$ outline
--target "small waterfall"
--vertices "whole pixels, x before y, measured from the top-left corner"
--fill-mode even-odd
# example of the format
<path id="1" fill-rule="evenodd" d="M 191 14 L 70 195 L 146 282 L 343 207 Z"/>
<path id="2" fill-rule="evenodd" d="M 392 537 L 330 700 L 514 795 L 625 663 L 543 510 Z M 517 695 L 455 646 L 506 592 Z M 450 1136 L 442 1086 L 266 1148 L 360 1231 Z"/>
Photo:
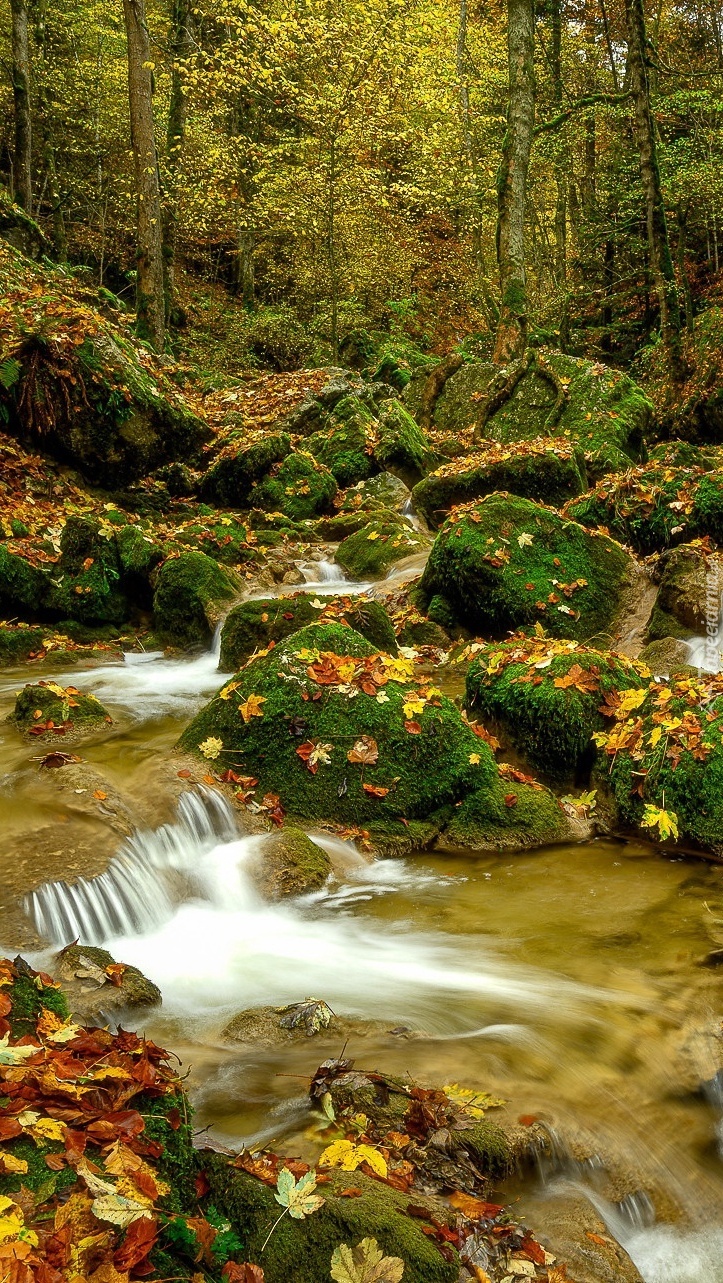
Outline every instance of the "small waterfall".
<path id="1" fill-rule="evenodd" d="M 348 582 L 343 572 L 336 562 L 326 559 L 322 559 L 318 561 L 308 563 L 300 568 L 305 577 L 305 581 L 308 586 L 325 585 L 336 585 Z"/>
<path id="2" fill-rule="evenodd" d="M 185 875 L 192 880 L 202 858 L 221 843 L 230 843 L 239 838 L 234 813 L 224 796 L 212 790 L 200 788 L 198 792 L 187 792 L 180 798 L 177 821 L 153 831 L 137 831 L 124 843 L 104 873 L 92 879 L 80 879 L 74 883 L 60 881 L 43 884 L 25 899 L 24 906 L 38 933 L 59 946 L 78 940 L 88 944 L 102 944 L 113 936 L 142 934 L 156 929 L 172 917 L 176 906 L 172 874 Z"/>
<path id="3" fill-rule="evenodd" d="M 401 514 L 410 525 L 414 529 L 421 532 L 425 530 L 426 527 L 416 512 L 414 508 L 411 496 L 404 501 L 401 510 Z"/>

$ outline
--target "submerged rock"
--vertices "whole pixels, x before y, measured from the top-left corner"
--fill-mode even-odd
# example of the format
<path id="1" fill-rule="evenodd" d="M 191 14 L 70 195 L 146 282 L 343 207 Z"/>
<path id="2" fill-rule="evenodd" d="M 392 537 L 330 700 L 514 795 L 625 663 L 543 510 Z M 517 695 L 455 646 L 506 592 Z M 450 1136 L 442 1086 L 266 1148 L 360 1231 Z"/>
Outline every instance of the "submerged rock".
<path id="1" fill-rule="evenodd" d="M 239 1013 L 223 1028 L 222 1037 L 230 1042 L 251 1044 L 266 1047 L 276 1047 L 305 1041 L 312 1036 L 319 1044 L 332 1043 L 337 1049 L 350 1040 L 388 1032 L 393 1036 L 384 1022 L 354 1017 L 338 1016 L 321 1000 L 309 998 L 285 1008 L 257 1007 Z"/>
<path id="2" fill-rule="evenodd" d="M 545 1247 L 568 1267 L 565 1277 L 578 1283 L 643 1283 L 643 1279 L 626 1251 L 611 1235 L 606 1225 L 588 1199 L 582 1194 L 577 1186 L 561 1187 L 558 1181 L 536 1205 L 536 1212 L 538 1236 Z"/>
<path id="3" fill-rule="evenodd" d="M 107 950 L 94 946 L 72 943 L 59 952 L 53 961 L 52 973 L 62 986 L 71 1012 L 77 1020 L 89 1021 L 119 1013 L 124 1010 L 160 1005 L 162 998 L 159 988 L 145 977 L 139 969 L 127 964 L 118 964 Z"/>
<path id="4" fill-rule="evenodd" d="M 221 566 L 201 552 L 189 552 L 167 559 L 160 568 L 153 600 L 155 629 L 159 637 L 168 644 L 183 648 L 208 647 L 226 606 L 240 591 L 240 582 L 230 570 Z"/>
<path id="5" fill-rule="evenodd" d="M 687 670 L 690 675 L 694 670 L 690 664 L 690 653 L 687 643 L 675 637 L 664 637 L 649 643 L 640 651 L 639 659 L 656 675 L 668 676 Z"/>
<path id="6" fill-rule="evenodd" d="M 553 635 L 585 640 L 602 631 L 609 633 L 620 605 L 622 592 L 634 569 L 634 561 L 617 543 L 603 535 L 595 535 L 551 510 L 524 499 L 494 494 L 451 515 L 437 536 L 420 582 L 420 602 L 430 617 L 447 629 L 456 624 L 487 636 L 502 637 L 520 627 L 540 624 Z"/>
<path id="7" fill-rule="evenodd" d="M 254 598 L 232 608 L 224 623 L 221 636 L 220 669 L 227 672 L 240 669 L 256 650 L 265 649 L 311 623 L 341 622 L 347 624 L 374 645 L 391 653 L 396 653 L 396 638 L 389 617 L 381 604 L 368 597 L 316 598 L 313 594 L 301 592 L 276 598 Z"/>

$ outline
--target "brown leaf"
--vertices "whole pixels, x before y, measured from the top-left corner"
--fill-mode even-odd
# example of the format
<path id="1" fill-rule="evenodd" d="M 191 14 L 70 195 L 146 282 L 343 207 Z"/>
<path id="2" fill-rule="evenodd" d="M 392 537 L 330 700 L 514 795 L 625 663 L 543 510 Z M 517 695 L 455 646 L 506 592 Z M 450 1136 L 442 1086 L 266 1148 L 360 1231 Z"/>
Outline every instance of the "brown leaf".
<path id="1" fill-rule="evenodd" d="M 351 763 L 355 764 L 374 765 L 378 760 L 379 752 L 377 743 L 375 739 L 369 736 L 364 735 L 359 738 L 347 754 L 347 760 Z"/>
<path id="2" fill-rule="evenodd" d="M 386 796 L 389 792 L 389 788 L 367 783 L 363 783 L 362 786 L 363 790 L 370 796 L 381 798 Z"/>
<path id="3" fill-rule="evenodd" d="M 416 721 L 404 721 L 404 729 L 410 734 L 420 734 L 422 729 L 420 724 Z"/>
<path id="4" fill-rule="evenodd" d="M 129 1271 L 146 1258 L 156 1241 L 158 1234 L 158 1226 L 156 1220 L 146 1217 L 140 1217 L 129 1225 L 122 1244 L 115 1252 L 113 1256 L 113 1262 L 118 1271 Z"/>
<path id="5" fill-rule="evenodd" d="M 461 1191 L 454 1191 L 449 1198 L 450 1204 L 470 1219 L 495 1219 L 503 1210 L 503 1205 L 489 1203 L 466 1194 Z"/>

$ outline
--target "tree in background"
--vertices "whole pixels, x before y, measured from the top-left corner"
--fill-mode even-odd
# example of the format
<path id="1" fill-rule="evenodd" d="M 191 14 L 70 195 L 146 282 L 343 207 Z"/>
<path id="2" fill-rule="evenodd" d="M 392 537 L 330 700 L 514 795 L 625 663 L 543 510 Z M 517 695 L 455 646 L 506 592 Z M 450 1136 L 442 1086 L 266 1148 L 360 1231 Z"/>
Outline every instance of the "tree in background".
<path id="1" fill-rule="evenodd" d="M 26 0 L 11 0 L 11 29 L 12 59 L 11 68 L 14 114 L 14 145 L 12 171 L 13 195 L 18 204 L 28 212 L 32 214 L 32 128 L 30 88 L 31 69 L 28 10 Z"/>
<path id="2" fill-rule="evenodd" d="M 123 0 L 128 56 L 128 92 L 130 115 L 130 133 L 133 156 L 137 205 L 136 242 L 136 311 L 138 332 L 158 351 L 162 351 L 165 343 L 165 292 L 160 187 L 153 118 L 153 68 L 144 0 Z"/>

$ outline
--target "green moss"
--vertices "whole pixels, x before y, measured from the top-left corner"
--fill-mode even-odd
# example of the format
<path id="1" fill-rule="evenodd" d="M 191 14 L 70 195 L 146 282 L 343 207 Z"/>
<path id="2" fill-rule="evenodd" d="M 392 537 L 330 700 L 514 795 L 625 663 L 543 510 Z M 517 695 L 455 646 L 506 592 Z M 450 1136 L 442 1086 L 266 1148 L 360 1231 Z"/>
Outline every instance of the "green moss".
<path id="1" fill-rule="evenodd" d="M 25 660 L 42 649 L 44 638 L 47 634 L 42 629 L 19 625 L 0 624 L 0 665 L 7 666 L 14 665 Z"/>
<path id="2" fill-rule="evenodd" d="M 138 526 L 126 524 L 117 531 L 116 540 L 120 565 L 122 586 L 124 591 L 133 602 L 147 610 L 151 607 L 153 594 L 151 576 L 157 565 L 163 560 L 164 554 L 163 548 Z"/>
<path id="3" fill-rule="evenodd" d="M 424 819 L 448 801 L 454 801 L 494 777 L 494 762 L 486 746 L 468 729 L 452 701 L 437 695 L 412 714 L 420 732 L 411 734 L 405 725 L 411 718 L 403 709 L 418 688 L 400 669 L 401 681 L 389 680 L 379 692 L 384 700 L 363 691 L 351 699 L 347 690 L 330 684 L 317 685 L 307 673 L 310 657 L 323 652 L 362 658 L 375 656 L 374 648 L 352 629 L 337 625 L 311 626 L 283 640 L 268 656 L 255 659 L 235 677 L 231 699 L 223 691 L 206 706 L 181 736 L 180 746 L 195 753 L 209 736 L 222 740 L 224 764 L 238 766 L 259 779 L 259 796 L 268 791 L 277 793 L 288 813 L 310 819 L 334 818 L 352 825 L 397 818 Z M 364 766 L 347 761 L 347 752 L 362 735 L 377 741 L 379 761 Z M 296 751 L 302 743 L 328 744 L 329 763 L 321 763 L 313 775 Z M 262 716 L 252 716 L 245 724 L 238 709 L 252 694 L 263 697 Z M 382 797 L 368 794 L 364 783 L 388 790 Z M 470 755 L 480 755 L 479 764 L 470 763 Z"/>
<path id="4" fill-rule="evenodd" d="M 480 406 L 486 396 L 491 380 L 498 372 L 498 368 L 490 362 L 466 361 L 445 383 L 434 409 L 434 425 L 437 430 L 444 433 L 455 434 L 463 432 L 473 426 L 479 417 Z"/>
<path id="5" fill-rule="evenodd" d="M 569 824 L 556 798 L 546 789 L 529 785 L 499 780 L 494 788 L 477 790 L 464 800 L 454 815 L 444 834 L 444 841 L 452 845 L 480 850 L 524 850 L 557 843 L 569 839 Z"/>
<path id="6" fill-rule="evenodd" d="M 360 529 L 342 540 L 336 552 L 336 560 L 345 572 L 355 580 L 377 579 L 382 577 L 396 562 L 426 548 L 429 542 L 399 516 L 391 513 L 384 513 L 374 517 Z"/>
<path id="7" fill-rule="evenodd" d="M 298 451 L 289 456 L 266 477 L 252 488 L 249 498 L 249 505 L 274 512 L 282 512 L 294 521 L 305 520 L 329 509 L 337 491 L 337 485 L 330 471 L 307 453 Z"/>
<path id="8" fill-rule="evenodd" d="M 700 475 L 697 469 L 646 464 L 640 467 L 609 475 L 601 480 L 594 489 L 567 504 L 565 514 L 591 528 L 605 527 L 614 536 L 644 554 L 662 550 L 685 536 L 685 532 L 698 524 L 690 515 Z"/>
<path id="9" fill-rule="evenodd" d="M 593 735 L 611 724 L 599 710 L 606 695 L 646 687 L 649 676 L 642 666 L 619 655 L 572 644 L 566 652 L 555 654 L 555 647 L 546 647 L 545 641 L 518 638 L 508 643 L 490 647 L 475 658 L 467 673 L 465 705 L 479 720 L 496 722 L 505 737 L 534 769 L 557 781 L 585 781 L 594 759 Z M 577 684 L 560 686 L 555 683 L 568 680 L 572 669 L 578 672 Z"/>
<path id="10" fill-rule="evenodd" d="M 169 644 L 189 648 L 209 645 L 216 625 L 225 605 L 237 595 L 238 585 L 234 577 L 210 558 L 199 552 L 188 552 L 164 562 L 159 573 L 153 601 L 155 628 L 159 636 Z"/>
<path id="11" fill-rule="evenodd" d="M 344 398 L 336 405 L 325 430 L 310 436 L 306 442 L 306 448 L 329 469 L 341 487 L 353 485 L 368 478 L 377 468 L 370 455 L 374 444 L 376 423 L 368 408 L 358 397 L 351 395 Z"/>
<path id="12" fill-rule="evenodd" d="M 129 604 L 121 586 L 121 568 L 115 538 L 108 538 L 103 534 L 97 521 L 87 517 L 72 517 L 67 520 L 61 535 L 61 558 L 45 603 L 58 617 L 75 619 L 84 624 L 120 624 L 129 617 Z"/>
<path id="13" fill-rule="evenodd" d="M 277 643 L 286 637 L 311 623 L 328 622 L 331 616 L 347 623 L 376 647 L 395 653 L 397 648 L 394 630 L 382 605 L 370 598 L 321 598 L 321 607 L 311 604 L 320 600 L 309 593 L 300 592 L 291 595 L 275 598 L 249 600 L 233 608 L 227 617 L 223 627 L 221 639 L 220 667 L 222 671 L 234 671 L 241 667 L 257 649 L 264 649 L 272 642 Z"/>
<path id="14" fill-rule="evenodd" d="M 328 854 L 301 830 L 290 826 L 284 828 L 265 849 L 263 858 L 262 883 L 264 894 L 273 899 L 294 895 L 304 894 L 322 888 L 331 874 L 331 864 Z"/>
<path id="15" fill-rule="evenodd" d="M 241 522 L 236 514 L 216 514 L 199 520 L 187 521 L 178 526 L 174 534 L 174 543 L 181 548 L 192 548 L 202 552 L 224 565 L 235 566 L 242 565 L 253 559 L 253 548 L 248 545 L 248 531 L 247 524 Z"/>
<path id="16" fill-rule="evenodd" d="M 261 1248 L 280 1210 L 272 1189 L 253 1177 L 229 1167 L 228 1160 L 219 1154 L 205 1154 L 204 1165 L 214 1202 L 228 1218 L 246 1245 L 249 1259 L 262 1261 L 267 1283 L 288 1283 L 291 1278 L 310 1283 L 328 1283 L 331 1258 L 334 1250 L 342 1241 L 354 1246 L 365 1237 L 374 1237 L 387 1254 L 400 1257 L 405 1261 L 404 1283 L 456 1283 L 459 1271 L 457 1259 L 447 1262 L 422 1231 L 420 1221 L 406 1214 L 410 1197 L 358 1173 L 354 1173 L 354 1186 L 363 1192 L 358 1198 L 339 1197 L 340 1191 L 349 1187 L 348 1174 L 332 1172 L 328 1183 L 319 1189 L 326 1202 L 317 1212 L 300 1222 L 285 1216 L 274 1231 L 262 1256 Z"/>
<path id="17" fill-rule="evenodd" d="M 56 1172 L 51 1170 L 46 1163 L 46 1155 L 64 1153 L 64 1145 L 59 1142 L 48 1142 L 38 1145 L 32 1139 L 21 1136 L 7 1142 L 3 1142 L 3 1148 L 14 1158 L 27 1163 L 27 1170 L 23 1172 L 14 1172 L 0 1175 L 0 1195 L 5 1196 L 16 1194 L 24 1188 L 31 1190 L 34 1194 L 40 1194 L 42 1200 L 52 1197 L 53 1193 L 59 1194 L 76 1183 L 77 1176 L 73 1168 L 66 1167 Z"/>
<path id="18" fill-rule="evenodd" d="M 701 478 L 696 490 L 691 515 L 691 523 L 694 530 L 703 535 L 709 535 L 719 543 L 723 543 L 723 472 L 715 472 Z"/>
<path id="19" fill-rule="evenodd" d="M 440 594 L 452 609 L 457 621 L 484 636 L 504 637 L 508 632 L 541 622 L 551 634 L 583 640 L 610 628 L 633 560 L 611 539 L 588 532 L 583 527 L 525 499 L 502 495 L 492 495 L 449 518 L 438 534 L 420 582 L 421 601 L 426 603 L 429 616 L 447 627 L 434 610 L 434 598 Z"/>
<path id="20" fill-rule="evenodd" d="M 61 697 L 54 689 L 42 684 L 28 684 L 18 693 L 12 718 L 21 729 L 27 729 L 39 722 L 52 720 L 56 726 L 70 722 L 76 727 L 85 729 L 110 720 L 108 712 L 95 696 L 64 692 Z M 35 718 L 34 713 L 41 709 L 42 718 Z"/>
<path id="21" fill-rule="evenodd" d="M 415 484 L 434 462 L 426 435 L 401 403 L 393 399 L 382 404 L 377 427 L 379 441 L 374 450 L 374 458 L 381 469 L 396 473 L 408 484 Z"/>
<path id="22" fill-rule="evenodd" d="M 241 441 L 237 446 L 225 447 L 227 452 L 207 472 L 201 487 L 202 496 L 228 507 L 247 507 L 253 485 L 268 473 L 274 465 L 286 458 L 291 450 L 291 439 L 287 433 L 279 433 L 268 437 L 250 446 L 244 447 Z"/>
<path id="23" fill-rule="evenodd" d="M 41 980 L 21 975 L 13 983 L 9 990 L 9 995 L 12 1005 L 10 1017 L 11 1034 L 14 1039 L 18 1039 L 27 1034 L 34 1034 L 37 1021 L 44 1009 L 49 1009 L 64 1020 L 69 1016 L 69 1008 L 64 995 L 61 990 L 53 986 L 43 984 Z"/>
<path id="24" fill-rule="evenodd" d="M 0 542 L 0 611 L 4 614 L 17 615 L 34 617 L 41 612 L 50 583 L 47 573 L 32 565 L 18 554 L 12 553 Z"/>
<path id="25" fill-rule="evenodd" d="M 556 506 L 561 505 L 572 496 L 581 494 L 586 488 L 585 461 L 581 451 L 571 446 L 552 442 L 535 443 L 532 448 L 504 451 L 489 447 L 443 465 L 416 485 L 413 492 L 414 508 L 434 527 L 441 525 L 450 508 L 496 491 L 503 491 Z"/>
<path id="26" fill-rule="evenodd" d="M 175 1094 L 159 1096 L 143 1093 L 134 1098 L 133 1107 L 143 1116 L 145 1124 L 144 1138 L 162 1144 L 162 1154 L 153 1162 L 161 1176 L 171 1186 L 170 1193 L 161 1202 L 165 1210 L 172 1213 L 187 1211 L 197 1204 L 197 1196 L 194 1183 L 201 1167 L 200 1155 L 194 1147 L 193 1109 L 185 1093 L 181 1091 Z M 176 1110 L 181 1121 L 179 1125 Z"/>

